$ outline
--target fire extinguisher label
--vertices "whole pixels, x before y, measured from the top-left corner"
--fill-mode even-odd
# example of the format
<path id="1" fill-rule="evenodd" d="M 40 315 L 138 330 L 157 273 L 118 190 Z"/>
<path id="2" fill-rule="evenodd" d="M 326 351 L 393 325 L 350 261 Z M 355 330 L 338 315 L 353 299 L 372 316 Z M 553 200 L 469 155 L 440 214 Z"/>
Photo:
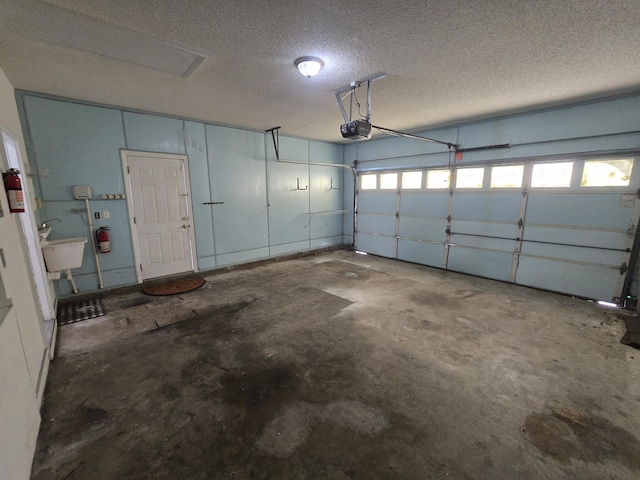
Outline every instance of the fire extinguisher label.
<path id="1" fill-rule="evenodd" d="M 110 242 L 108 241 L 104 242 L 103 240 L 103 242 L 99 242 L 99 245 L 100 253 L 109 253 L 110 251 Z"/>
<path id="2" fill-rule="evenodd" d="M 8 190 L 8 194 L 9 204 L 11 210 L 24 210 L 24 199 L 22 190 Z"/>

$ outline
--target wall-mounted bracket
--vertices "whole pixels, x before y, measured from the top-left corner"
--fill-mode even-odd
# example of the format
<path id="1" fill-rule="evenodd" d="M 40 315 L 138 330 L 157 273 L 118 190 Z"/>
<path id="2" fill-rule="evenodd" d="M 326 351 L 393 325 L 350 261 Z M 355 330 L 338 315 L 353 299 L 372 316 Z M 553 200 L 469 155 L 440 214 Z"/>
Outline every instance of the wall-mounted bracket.
<path id="1" fill-rule="evenodd" d="M 276 160 L 280 160 L 279 153 L 279 129 L 282 127 L 281 126 L 275 127 L 265 130 L 265 132 L 270 132 L 272 136 L 273 143 L 275 152 Z"/>
<path id="2" fill-rule="evenodd" d="M 296 189 L 293 190 L 301 190 L 303 191 L 308 189 L 308 185 L 303 188 L 300 187 L 300 180 L 298 176 L 297 178 L 297 182 Z"/>

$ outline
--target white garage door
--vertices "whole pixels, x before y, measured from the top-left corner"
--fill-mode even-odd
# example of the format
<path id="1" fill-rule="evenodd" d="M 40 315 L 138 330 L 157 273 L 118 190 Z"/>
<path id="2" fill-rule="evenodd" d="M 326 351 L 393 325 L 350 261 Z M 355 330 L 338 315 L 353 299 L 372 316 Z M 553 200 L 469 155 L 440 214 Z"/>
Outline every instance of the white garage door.
<path id="1" fill-rule="evenodd" d="M 640 174 L 634 166 L 634 157 L 620 158 L 596 158 L 475 166 L 453 169 L 421 169 L 401 171 L 359 172 L 356 235 L 357 250 L 369 253 L 598 300 L 620 300 L 640 213 L 638 190 Z"/>

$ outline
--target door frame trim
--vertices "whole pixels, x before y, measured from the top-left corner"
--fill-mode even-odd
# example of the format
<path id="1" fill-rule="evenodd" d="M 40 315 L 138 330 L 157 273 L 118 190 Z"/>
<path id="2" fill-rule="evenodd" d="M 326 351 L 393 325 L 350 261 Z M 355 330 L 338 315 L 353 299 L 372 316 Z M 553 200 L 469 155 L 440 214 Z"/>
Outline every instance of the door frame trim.
<path id="1" fill-rule="evenodd" d="M 129 163 L 128 159 L 129 155 L 138 157 L 159 158 L 178 160 L 182 160 L 184 167 L 183 175 L 187 197 L 187 216 L 191 226 L 189 234 L 189 240 L 192 270 L 194 272 L 198 272 L 197 253 L 195 240 L 192 198 L 190 180 L 188 155 L 159 153 L 144 151 L 121 149 L 122 172 L 125 186 L 128 215 L 134 258 L 134 266 L 136 274 L 137 283 L 142 284 L 144 280 L 142 275 L 141 262 L 137 232 L 134 220 L 133 194 L 129 175 L 128 173 Z"/>

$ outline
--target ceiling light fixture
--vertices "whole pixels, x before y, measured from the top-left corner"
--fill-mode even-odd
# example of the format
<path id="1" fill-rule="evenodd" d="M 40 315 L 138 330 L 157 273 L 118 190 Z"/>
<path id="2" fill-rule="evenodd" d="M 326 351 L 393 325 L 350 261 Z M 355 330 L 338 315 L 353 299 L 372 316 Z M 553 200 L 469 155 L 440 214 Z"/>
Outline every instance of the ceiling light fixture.
<path id="1" fill-rule="evenodd" d="M 321 69 L 324 65 L 324 62 L 320 58 L 312 56 L 303 56 L 295 60 L 294 65 L 299 69 L 300 73 L 308 78 L 310 78 L 318 74 Z"/>

